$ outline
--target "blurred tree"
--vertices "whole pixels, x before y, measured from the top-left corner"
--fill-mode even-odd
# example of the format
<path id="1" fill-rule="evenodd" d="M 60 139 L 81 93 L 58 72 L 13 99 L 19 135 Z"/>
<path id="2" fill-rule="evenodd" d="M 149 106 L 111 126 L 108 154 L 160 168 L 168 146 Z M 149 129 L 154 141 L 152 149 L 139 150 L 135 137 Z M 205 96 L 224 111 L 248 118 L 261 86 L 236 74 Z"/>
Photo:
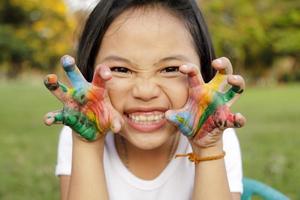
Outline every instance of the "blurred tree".
<path id="1" fill-rule="evenodd" d="M 29 67 L 41 69 L 51 69 L 51 67 L 55 67 L 60 57 L 72 48 L 72 35 L 73 25 L 72 21 L 66 18 L 66 10 L 62 1 L 58 0 L 46 0 L 42 1 L 36 0 L 1 0 L 0 5 L 0 63 L 8 63 L 9 67 L 7 73 L 9 77 L 16 77 L 23 67 Z"/>
<path id="2" fill-rule="evenodd" d="M 274 0 L 266 0 L 262 1 L 258 0 L 200 0 L 199 5 L 204 11 L 215 45 L 216 50 L 218 55 L 225 55 L 229 57 L 238 71 L 246 71 L 251 74 L 252 78 L 258 78 L 262 76 L 267 75 L 277 58 L 283 56 L 288 56 L 295 59 L 295 66 L 299 66 L 300 34 L 300 2 L 297 0 L 282 1 Z"/>

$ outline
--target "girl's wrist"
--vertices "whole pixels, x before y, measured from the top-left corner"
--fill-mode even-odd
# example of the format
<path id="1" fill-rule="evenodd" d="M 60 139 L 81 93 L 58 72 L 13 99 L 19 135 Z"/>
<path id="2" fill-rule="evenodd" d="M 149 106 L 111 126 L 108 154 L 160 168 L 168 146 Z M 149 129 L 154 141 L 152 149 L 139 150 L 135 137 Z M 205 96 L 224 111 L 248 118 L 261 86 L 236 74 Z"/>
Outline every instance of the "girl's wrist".
<path id="1" fill-rule="evenodd" d="M 191 145 L 193 150 L 193 153 L 199 157 L 201 158 L 204 157 L 214 156 L 218 155 L 222 155 L 224 153 L 223 148 L 223 141 L 221 140 L 219 140 L 216 144 L 210 147 L 205 147 L 207 148 L 200 147 L 197 145 L 192 143 Z"/>
<path id="2" fill-rule="evenodd" d="M 73 147 L 76 147 L 78 149 L 83 149 L 83 151 L 94 151 L 99 154 L 102 155 L 104 150 L 104 146 L 105 136 L 102 137 L 97 139 L 97 140 L 90 142 L 91 141 L 87 141 L 80 137 L 77 133 L 73 131 Z"/>

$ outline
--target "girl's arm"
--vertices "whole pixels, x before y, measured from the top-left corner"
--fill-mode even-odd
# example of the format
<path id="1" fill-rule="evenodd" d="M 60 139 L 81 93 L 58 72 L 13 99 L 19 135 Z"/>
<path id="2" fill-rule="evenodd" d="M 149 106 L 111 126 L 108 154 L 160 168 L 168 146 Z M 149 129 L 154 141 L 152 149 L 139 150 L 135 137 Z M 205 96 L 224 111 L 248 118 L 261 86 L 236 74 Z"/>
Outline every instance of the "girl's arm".
<path id="1" fill-rule="evenodd" d="M 195 165 L 195 175 L 193 195 L 193 200 L 207 199 L 212 200 L 217 199 L 228 200 L 233 199 L 231 194 L 229 188 L 225 166 L 224 158 L 213 160 L 207 161 L 203 161 Z M 194 152 L 199 158 L 203 158 L 215 155 L 221 155 L 223 152 L 223 146 L 221 140 L 216 146 L 203 149 L 198 149 L 194 148 Z"/>
<path id="2" fill-rule="evenodd" d="M 73 200 L 84 200 L 82 199 L 97 200 L 102 199 L 104 200 L 108 199 L 108 195 L 106 185 L 103 163 L 104 137 L 95 141 L 96 142 L 88 143 L 83 141 L 73 134 L 73 149 L 72 166 L 72 170 L 68 194 L 68 199 Z"/>
<path id="3" fill-rule="evenodd" d="M 59 176 L 60 186 L 60 200 L 67 200 L 68 196 L 68 193 L 70 181 L 70 175 L 61 175 Z"/>
<path id="4" fill-rule="evenodd" d="M 192 64 L 180 66 L 179 70 L 183 73 L 188 75 L 189 91 L 189 97 L 185 106 L 179 110 L 169 110 L 166 114 L 166 118 L 170 121 L 176 124 L 181 132 L 188 137 L 194 151 L 187 155 L 191 161 L 195 163 L 195 177 L 193 197 L 194 200 L 206 199 L 210 200 L 217 199 L 232 199 L 227 178 L 224 160 L 224 156 L 222 140 L 223 131 L 227 128 L 235 128 L 242 127 L 245 122 L 245 118 L 240 113 L 232 114 L 229 108 L 238 98 L 244 89 L 244 81 L 242 77 L 232 75 L 232 67 L 230 61 L 226 58 L 219 58 L 211 64 L 218 72 L 214 78 L 208 83 L 204 82 L 198 67 Z"/>
<path id="5" fill-rule="evenodd" d="M 73 87 L 70 88 L 58 81 L 57 75 L 52 74 L 47 76 L 44 82 L 45 85 L 51 92 L 55 96 L 62 102 L 64 106 L 62 110 L 58 111 L 50 112 L 45 116 L 44 121 L 47 125 L 58 124 L 64 124 L 70 127 L 73 131 L 72 169 L 67 199 L 108 199 L 104 174 L 103 165 L 104 137 L 109 130 L 116 133 L 120 131 L 123 122 L 121 116 L 112 106 L 105 87 L 105 82 L 112 78 L 110 70 L 107 66 L 101 65 L 96 67 L 92 83 L 87 82 L 76 65 L 74 59 L 69 56 L 64 56 L 61 61 L 64 69 Z"/>

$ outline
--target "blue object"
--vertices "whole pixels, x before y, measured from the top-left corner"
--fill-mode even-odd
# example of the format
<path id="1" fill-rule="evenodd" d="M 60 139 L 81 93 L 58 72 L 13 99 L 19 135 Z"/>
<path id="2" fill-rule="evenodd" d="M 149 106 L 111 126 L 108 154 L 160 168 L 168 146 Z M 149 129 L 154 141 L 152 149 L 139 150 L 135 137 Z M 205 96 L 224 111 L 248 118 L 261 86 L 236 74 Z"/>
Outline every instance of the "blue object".
<path id="1" fill-rule="evenodd" d="M 244 191 L 241 198 L 243 200 L 251 200 L 252 196 L 256 196 L 260 197 L 264 200 L 289 200 L 289 198 L 280 192 L 269 186 L 261 182 L 248 178 L 243 178 Z"/>

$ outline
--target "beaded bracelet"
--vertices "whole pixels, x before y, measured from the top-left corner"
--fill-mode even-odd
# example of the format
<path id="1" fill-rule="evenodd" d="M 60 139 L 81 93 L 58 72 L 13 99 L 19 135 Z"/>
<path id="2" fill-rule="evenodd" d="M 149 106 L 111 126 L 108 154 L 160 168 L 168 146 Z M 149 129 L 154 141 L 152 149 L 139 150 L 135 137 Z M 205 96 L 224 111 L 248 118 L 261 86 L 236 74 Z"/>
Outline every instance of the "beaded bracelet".
<path id="1" fill-rule="evenodd" d="M 223 150 L 222 154 L 212 156 L 202 157 L 204 158 L 200 158 L 194 153 L 182 154 L 178 154 L 174 157 L 176 158 L 181 157 L 188 157 L 188 158 L 190 161 L 195 163 L 196 164 L 197 164 L 203 161 L 207 161 L 216 160 L 223 158 L 225 156 L 225 152 Z"/>

